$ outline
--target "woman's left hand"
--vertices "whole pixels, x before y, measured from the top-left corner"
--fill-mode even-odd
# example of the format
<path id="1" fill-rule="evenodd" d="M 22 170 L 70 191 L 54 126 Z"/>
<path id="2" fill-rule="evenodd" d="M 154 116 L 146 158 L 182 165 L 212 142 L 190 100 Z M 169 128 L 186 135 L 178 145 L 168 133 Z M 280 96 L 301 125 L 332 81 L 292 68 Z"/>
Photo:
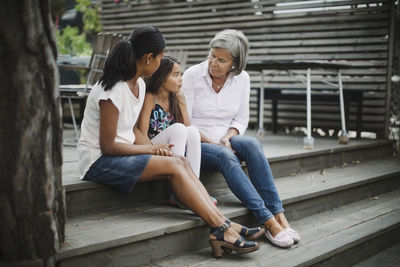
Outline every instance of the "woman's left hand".
<path id="1" fill-rule="evenodd" d="M 225 137 L 224 137 L 222 138 L 221 138 L 220 142 L 222 143 L 220 144 L 228 148 L 235 153 L 235 152 L 232 148 L 229 138 Z"/>

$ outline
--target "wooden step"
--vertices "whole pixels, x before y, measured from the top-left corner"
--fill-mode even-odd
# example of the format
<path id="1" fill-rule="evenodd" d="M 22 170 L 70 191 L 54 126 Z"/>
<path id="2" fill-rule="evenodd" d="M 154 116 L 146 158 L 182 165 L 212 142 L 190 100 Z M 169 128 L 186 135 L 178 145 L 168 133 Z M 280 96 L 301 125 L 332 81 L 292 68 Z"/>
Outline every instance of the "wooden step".
<path id="1" fill-rule="evenodd" d="M 163 201 L 154 201 L 143 203 L 136 203 L 120 209 L 113 209 L 69 217 L 66 226 L 66 246 L 58 252 L 57 259 L 61 266 L 125 266 L 146 264 L 152 261 L 181 252 L 193 251 L 207 246 L 208 228 L 202 220 L 191 212 L 170 207 Z M 391 157 L 382 159 L 350 164 L 341 167 L 337 167 L 290 176 L 282 177 L 276 180 L 277 187 L 284 205 L 289 220 L 301 220 L 314 214 L 398 188 L 400 188 L 400 167 L 398 158 Z M 226 216 L 240 222 L 250 225 L 257 224 L 249 211 L 227 190 L 218 197 L 220 209 Z M 80 205 L 87 205 L 85 201 Z"/>
<path id="2" fill-rule="evenodd" d="M 251 254 L 241 256 L 235 255 L 226 256 L 218 260 L 211 257 L 210 248 L 193 251 L 177 256 L 171 256 L 147 265 L 160 267 L 175 266 L 227 266 L 231 267 L 276 266 L 351 266 L 380 251 L 399 243 L 398 238 L 400 234 L 400 190 L 380 195 L 376 197 L 359 201 L 342 207 L 306 217 L 296 221 L 292 221 L 291 225 L 300 232 L 302 239 L 300 243 L 296 244 L 289 249 L 281 249 L 274 247 L 267 241 L 261 241 L 261 249 Z M 385 261 L 378 261 L 374 260 L 375 265 L 357 265 L 361 266 L 393 266 L 385 265 Z M 393 257 L 399 259 L 398 252 L 388 251 Z M 383 258 L 380 254 L 379 260 Z M 398 248 L 398 245 L 393 247 Z"/>
<path id="3" fill-rule="evenodd" d="M 355 162 L 360 162 L 375 158 L 391 156 L 392 152 L 392 142 L 385 140 L 381 141 L 377 140 L 351 140 L 348 145 L 339 145 L 336 140 L 325 138 L 315 138 L 315 145 L 313 150 L 307 150 L 303 149 L 303 136 L 289 136 L 269 135 L 261 138 L 260 141 L 263 145 L 265 154 L 269 160 L 275 178 L 300 174 L 308 171 L 319 170 L 334 166 L 341 166 Z M 134 203 L 153 200 L 163 201 L 168 197 L 169 187 L 167 183 L 162 181 L 158 181 L 149 183 L 138 184 L 130 195 L 124 195 L 108 187 L 95 183 L 80 180 L 78 168 L 77 152 L 75 148 L 64 148 L 63 184 L 66 191 L 67 213 L 69 215 L 98 211 L 114 207 L 123 207 Z M 225 180 L 221 174 L 215 171 L 202 170 L 201 175 L 201 179 L 209 192 L 214 196 L 223 195 L 228 189 Z M 255 135 L 254 132 L 249 131 L 248 135 Z"/>
<path id="4" fill-rule="evenodd" d="M 354 267 L 374 267 L 379 266 L 396 267 L 400 266 L 400 253 L 399 255 L 400 248 L 400 242 L 399 240 L 396 244 L 382 251 L 377 254 L 362 261 L 354 265 Z"/>

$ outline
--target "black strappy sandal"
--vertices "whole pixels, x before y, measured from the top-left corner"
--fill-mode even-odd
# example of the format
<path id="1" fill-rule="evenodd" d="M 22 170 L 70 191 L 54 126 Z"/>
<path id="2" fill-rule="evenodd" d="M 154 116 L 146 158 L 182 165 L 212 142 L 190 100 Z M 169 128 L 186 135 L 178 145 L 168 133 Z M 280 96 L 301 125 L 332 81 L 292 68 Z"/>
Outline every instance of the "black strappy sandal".
<path id="1" fill-rule="evenodd" d="M 260 246 L 256 242 L 252 241 L 246 241 L 241 235 L 233 244 L 224 240 L 224 233 L 231 225 L 226 223 L 218 227 L 212 227 L 209 232 L 217 238 L 215 239 L 210 239 L 209 241 L 214 257 L 218 258 L 222 256 L 222 249 L 228 255 L 232 250 L 239 254 L 243 254 L 252 252 L 258 250 Z M 240 245 L 244 242 L 243 246 Z"/>
<path id="2" fill-rule="evenodd" d="M 265 231 L 264 229 L 260 227 L 250 228 L 247 227 L 243 225 L 242 224 L 242 228 L 239 234 L 245 238 L 247 240 L 254 240 L 264 235 Z M 230 225 L 231 220 L 227 219 L 225 222 L 229 225 Z"/>

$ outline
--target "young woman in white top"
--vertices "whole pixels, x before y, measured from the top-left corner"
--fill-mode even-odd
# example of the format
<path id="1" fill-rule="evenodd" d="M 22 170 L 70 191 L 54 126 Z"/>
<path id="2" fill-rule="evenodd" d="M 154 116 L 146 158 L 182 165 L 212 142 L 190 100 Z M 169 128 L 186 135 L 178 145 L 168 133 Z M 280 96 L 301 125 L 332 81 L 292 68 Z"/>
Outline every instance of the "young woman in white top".
<path id="1" fill-rule="evenodd" d="M 260 143 L 255 138 L 243 135 L 247 127 L 249 119 L 249 107 L 250 81 L 248 73 L 244 71 L 248 49 L 248 41 L 242 32 L 234 30 L 225 30 L 216 34 L 210 44 L 210 52 L 209 59 L 186 70 L 183 76 L 183 82 L 182 91 L 185 96 L 191 123 L 199 129 L 202 141 L 202 156 L 201 161 L 205 168 L 214 169 L 221 171 L 231 190 L 252 212 L 258 221 L 265 226 L 267 230 L 264 236 L 275 245 L 282 247 L 288 247 L 300 240 L 298 233 L 291 228 L 284 215 L 284 210 L 273 180 L 273 176 L 267 159 Z M 250 179 L 246 176 L 241 166 L 240 161 L 245 161 Z"/>
<path id="2" fill-rule="evenodd" d="M 78 148 L 80 156 L 80 167 L 84 180 L 94 181 L 108 185 L 128 194 L 137 182 L 144 182 L 159 179 L 169 180 L 178 199 L 211 226 L 210 237 L 210 244 L 215 256 L 222 256 L 222 246 L 240 253 L 247 253 L 259 249 L 258 243 L 244 240 L 238 233 L 245 227 L 231 222 L 222 214 L 212 202 L 204 187 L 193 173 L 189 163 L 185 158 L 174 156 L 171 150 L 173 145 L 152 145 L 135 126 L 138 117 L 144 100 L 145 92 L 145 84 L 142 77 L 150 77 L 157 69 L 164 54 L 165 42 L 160 32 L 155 28 L 148 26 L 135 28 L 128 40 L 123 40 L 118 43 L 106 61 L 103 75 L 99 81 L 92 89 L 88 98 L 83 120 Z"/>

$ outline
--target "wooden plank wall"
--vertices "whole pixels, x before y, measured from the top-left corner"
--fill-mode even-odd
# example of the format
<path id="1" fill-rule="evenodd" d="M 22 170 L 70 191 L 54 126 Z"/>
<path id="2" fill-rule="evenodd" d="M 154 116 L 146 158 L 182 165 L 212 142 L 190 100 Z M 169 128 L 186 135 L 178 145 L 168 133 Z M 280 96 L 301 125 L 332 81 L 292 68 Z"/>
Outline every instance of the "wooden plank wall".
<path id="1" fill-rule="evenodd" d="M 138 25 L 152 25 L 158 27 L 167 40 L 167 50 L 188 50 L 187 67 L 205 60 L 208 54 L 208 44 L 216 32 L 228 28 L 238 29 L 244 32 L 248 38 L 251 46 L 248 60 L 308 60 L 350 64 L 355 67 L 343 71 L 344 89 L 362 90 L 364 94 L 363 117 L 363 130 L 377 133 L 380 137 L 384 135 L 384 127 L 388 47 L 390 19 L 389 0 L 376 1 L 370 0 L 328 1 L 260 0 L 217 0 L 165 1 L 161 0 L 121 1 L 117 3 L 112 0 L 102 0 L 101 18 L 103 26 L 103 31 L 120 33 L 126 36 Z M 338 104 L 313 103 L 313 126 L 323 129 L 340 128 L 340 120 Z M 305 126 L 305 103 L 281 101 L 278 106 L 278 125 L 282 126 Z M 295 89 L 305 87 L 283 72 L 268 82 L 267 87 Z M 256 122 L 256 90 L 253 90 L 251 101 L 251 123 Z M 264 121 L 267 128 L 271 125 L 271 109 L 270 102 L 266 100 Z M 334 82 L 336 77 L 327 71 L 314 72 L 314 78 L 326 77 Z M 350 130 L 355 129 L 355 106 L 350 109 L 350 122 L 348 126 Z M 252 78 L 252 87 L 257 88 L 261 79 L 257 73 L 250 73 Z M 313 87 L 323 89 L 327 86 L 314 82 Z"/>

